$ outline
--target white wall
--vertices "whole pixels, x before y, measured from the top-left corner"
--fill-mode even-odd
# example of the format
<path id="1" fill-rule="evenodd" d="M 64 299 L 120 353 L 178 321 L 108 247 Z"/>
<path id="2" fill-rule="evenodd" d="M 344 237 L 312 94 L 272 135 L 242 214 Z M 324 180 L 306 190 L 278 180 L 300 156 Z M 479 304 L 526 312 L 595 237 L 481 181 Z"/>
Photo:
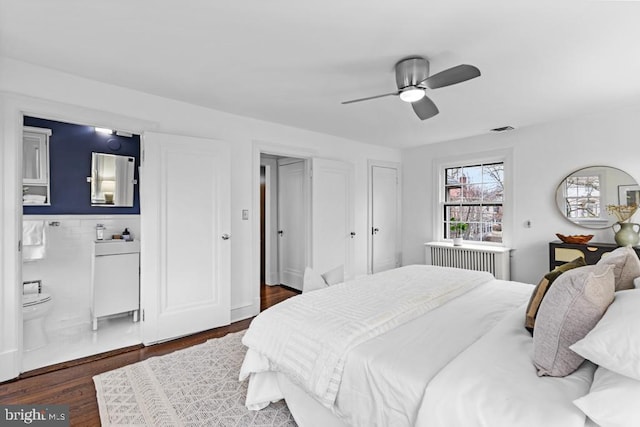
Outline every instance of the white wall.
<path id="1" fill-rule="evenodd" d="M 423 263 L 423 243 L 438 239 L 433 234 L 435 209 L 434 162 L 439 158 L 498 150 L 513 150 L 513 233 L 510 245 L 514 250 L 512 254 L 512 279 L 535 284 L 548 269 L 548 242 L 557 240 L 555 234 L 594 234 L 593 242 L 614 242 L 612 229 L 591 230 L 573 225 L 560 215 L 555 202 L 555 191 L 560 181 L 572 171 L 586 166 L 601 165 L 616 167 L 627 172 L 640 182 L 640 104 L 597 114 L 523 128 L 509 132 L 488 134 L 471 138 L 408 149 L 403 152 L 403 248 L 404 264 Z M 532 228 L 524 227 L 527 220 L 532 222 Z M 634 220 L 640 220 L 638 213 Z"/>
<path id="2" fill-rule="evenodd" d="M 356 217 L 356 230 L 361 239 L 356 243 L 355 254 L 356 274 L 366 274 L 367 164 L 368 159 L 399 161 L 402 155 L 396 150 L 360 143 L 331 136 L 238 116 L 69 75 L 6 58 L 0 58 L 0 86 L 2 106 L 2 139 L 0 147 L 3 157 L 0 174 L 3 179 L 0 211 L 4 245 L 0 254 L 3 261 L 0 274 L 3 279 L 0 306 L 3 310 L 0 349 L 0 362 L 4 361 L 3 352 L 14 352 L 17 340 L 15 334 L 17 317 L 11 311 L 18 303 L 17 285 L 12 272 L 15 259 L 13 244 L 17 245 L 18 237 L 10 230 L 17 227 L 12 212 L 19 201 L 17 168 L 6 159 L 14 158 L 20 125 L 15 109 L 16 105 L 30 115 L 78 123 L 130 130 L 143 133 L 148 130 L 221 140 L 230 142 L 232 158 L 231 196 L 232 233 L 231 300 L 233 320 L 255 314 L 259 308 L 259 271 L 255 261 L 259 259 L 259 213 L 255 211 L 259 204 L 259 151 L 263 150 L 277 154 L 289 153 L 298 156 L 314 156 L 338 159 L 351 162 L 355 165 Z M 243 209 L 250 209 L 250 221 L 243 221 L 241 215 Z"/>

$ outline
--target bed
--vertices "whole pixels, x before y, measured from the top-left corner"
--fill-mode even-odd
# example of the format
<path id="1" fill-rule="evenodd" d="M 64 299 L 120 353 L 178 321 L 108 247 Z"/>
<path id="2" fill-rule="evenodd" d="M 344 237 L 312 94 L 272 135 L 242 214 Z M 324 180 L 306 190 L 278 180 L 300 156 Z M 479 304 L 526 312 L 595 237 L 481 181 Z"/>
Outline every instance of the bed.
<path id="1" fill-rule="evenodd" d="M 242 340 L 248 349 L 240 374 L 240 380 L 249 379 L 246 406 L 256 411 L 274 401 L 285 399 L 297 423 L 301 426 L 536 426 L 582 427 L 595 425 L 573 401 L 589 394 L 597 365 L 585 360 L 572 374 L 560 378 L 539 376 L 532 362 L 533 338 L 524 327 L 525 310 L 533 289 L 533 285 L 496 279 L 488 273 L 433 266 L 415 265 L 391 270 L 296 296 L 265 311 L 254 319 Z"/>

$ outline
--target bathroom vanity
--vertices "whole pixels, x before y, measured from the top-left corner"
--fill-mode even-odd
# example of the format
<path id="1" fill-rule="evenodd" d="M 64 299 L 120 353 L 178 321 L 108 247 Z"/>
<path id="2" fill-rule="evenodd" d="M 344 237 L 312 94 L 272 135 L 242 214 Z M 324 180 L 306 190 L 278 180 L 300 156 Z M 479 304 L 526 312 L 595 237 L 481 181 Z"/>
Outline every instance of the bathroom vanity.
<path id="1" fill-rule="evenodd" d="M 136 240 L 132 241 L 116 240 L 106 240 L 104 241 L 94 241 L 92 255 L 92 280 L 91 284 L 92 304 L 91 309 L 92 329 L 97 330 L 98 318 L 123 313 L 132 313 L 134 323 L 138 318 L 140 302 L 139 260 L 140 252 L 140 242 Z"/>

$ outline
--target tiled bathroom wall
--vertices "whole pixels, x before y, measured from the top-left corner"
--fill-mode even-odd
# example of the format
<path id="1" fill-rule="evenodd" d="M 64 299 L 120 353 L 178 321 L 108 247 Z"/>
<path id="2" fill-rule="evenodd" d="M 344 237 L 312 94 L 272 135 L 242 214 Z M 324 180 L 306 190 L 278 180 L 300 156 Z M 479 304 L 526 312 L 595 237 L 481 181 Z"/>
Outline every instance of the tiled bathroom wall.
<path id="1" fill-rule="evenodd" d="M 45 322 L 47 330 L 56 330 L 67 329 L 71 334 L 75 330 L 91 329 L 90 315 L 91 297 L 91 267 L 92 243 L 96 237 L 96 224 L 105 225 L 105 240 L 115 234 L 120 234 L 127 227 L 135 239 L 140 239 L 140 215 L 24 215 L 23 220 L 40 220 L 45 222 L 46 251 L 44 259 L 23 262 L 23 281 L 42 280 L 42 291 L 52 295 L 53 309 Z"/>

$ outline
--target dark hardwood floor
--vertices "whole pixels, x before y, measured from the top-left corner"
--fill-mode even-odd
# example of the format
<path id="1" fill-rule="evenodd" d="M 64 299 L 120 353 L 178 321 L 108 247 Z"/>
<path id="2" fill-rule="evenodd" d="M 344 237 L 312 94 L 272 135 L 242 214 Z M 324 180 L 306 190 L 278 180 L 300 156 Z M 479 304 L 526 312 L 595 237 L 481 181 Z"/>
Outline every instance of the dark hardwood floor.
<path id="1" fill-rule="evenodd" d="M 143 360 L 153 356 L 158 356 L 191 346 L 202 343 L 212 338 L 216 338 L 245 329 L 249 326 L 251 318 L 229 325 L 148 347 L 137 346 L 73 361 L 25 373 L 19 379 L 0 383 L 0 405 L 23 404 L 52 404 L 69 405 L 70 426 L 100 426 L 100 421 L 92 376 Z M 284 286 L 263 286 L 261 288 L 261 311 L 299 293 L 300 292 Z"/>

